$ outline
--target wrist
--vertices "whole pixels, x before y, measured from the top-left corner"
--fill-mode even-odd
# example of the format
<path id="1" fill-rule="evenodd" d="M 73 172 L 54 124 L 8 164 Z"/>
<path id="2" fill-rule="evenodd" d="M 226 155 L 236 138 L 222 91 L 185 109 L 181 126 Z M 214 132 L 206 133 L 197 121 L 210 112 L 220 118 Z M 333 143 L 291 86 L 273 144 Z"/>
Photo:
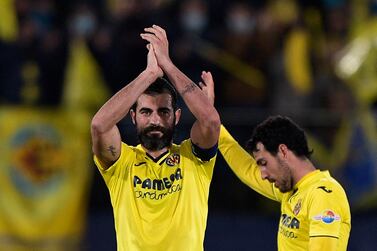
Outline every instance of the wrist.
<path id="1" fill-rule="evenodd" d="M 167 60 L 162 61 L 160 65 L 161 69 L 166 73 L 170 71 L 169 70 L 173 69 L 175 67 L 173 63 L 170 59 L 165 59 Z"/>
<path id="2" fill-rule="evenodd" d="M 146 68 L 148 69 L 146 69 L 140 74 L 143 75 L 147 80 L 147 81 L 151 83 L 155 81 L 159 76 L 158 71 L 156 71 Z"/>

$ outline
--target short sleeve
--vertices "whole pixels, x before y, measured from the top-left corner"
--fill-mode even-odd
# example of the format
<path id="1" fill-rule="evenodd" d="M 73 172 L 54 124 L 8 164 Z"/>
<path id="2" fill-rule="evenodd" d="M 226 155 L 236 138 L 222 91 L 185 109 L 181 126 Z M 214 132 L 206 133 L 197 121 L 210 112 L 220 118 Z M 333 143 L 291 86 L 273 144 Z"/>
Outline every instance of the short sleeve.
<path id="1" fill-rule="evenodd" d="M 312 194 L 309 210 L 309 222 L 310 226 L 309 235 L 311 237 L 318 237 L 318 236 L 339 238 L 340 234 L 342 221 L 347 217 L 347 212 L 348 202 L 346 197 L 344 191 L 335 184 L 334 183 L 326 182 L 315 187 Z"/>
<path id="2" fill-rule="evenodd" d="M 108 168 L 106 169 L 105 170 L 101 162 L 95 154 L 94 157 L 94 161 L 106 184 L 110 190 L 111 190 L 113 186 L 116 186 L 116 181 L 120 179 L 117 179 L 126 175 L 129 164 L 130 163 L 132 162 L 132 153 L 134 152 L 133 148 L 124 143 L 122 143 L 120 156 L 116 162 Z"/>

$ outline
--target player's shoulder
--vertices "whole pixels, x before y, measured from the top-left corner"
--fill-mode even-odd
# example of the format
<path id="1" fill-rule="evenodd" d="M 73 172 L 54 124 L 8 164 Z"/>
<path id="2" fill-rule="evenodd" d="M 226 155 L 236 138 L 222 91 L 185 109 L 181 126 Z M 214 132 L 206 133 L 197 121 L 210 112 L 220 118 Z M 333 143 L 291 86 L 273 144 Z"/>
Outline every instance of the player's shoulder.
<path id="1" fill-rule="evenodd" d="M 347 197 L 345 191 L 338 181 L 331 177 L 328 172 L 324 173 L 320 177 L 316 182 L 312 184 L 312 189 L 309 195 L 309 199 L 310 203 L 307 205 L 315 211 L 322 210 L 329 210 L 337 213 L 349 218 L 349 205 Z"/>
<path id="2" fill-rule="evenodd" d="M 312 193 L 318 196 L 336 195 L 341 196 L 345 195 L 345 192 L 342 186 L 336 179 L 331 176 L 330 175 L 328 171 L 323 171 L 322 174 L 318 180 L 314 183 L 313 184 L 312 189 Z"/>
<path id="3" fill-rule="evenodd" d="M 191 151 L 192 144 L 190 139 L 185 139 L 179 143 L 175 144 L 172 144 L 171 148 L 173 152 L 174 151 L 189 151 L 187 150 Z"/>
<path id="4" fill-rule="evenodd" d="M 121 147 L 121 153 L 120 158 L 123 159 L 127 159 L 128 161 L 137 159 L 144 158 L 145 154 L 145 150 L 142 148 L 140 144 L 135 146 L 131 145 L 126 144 L 128 143 L 122 142 Z"/>

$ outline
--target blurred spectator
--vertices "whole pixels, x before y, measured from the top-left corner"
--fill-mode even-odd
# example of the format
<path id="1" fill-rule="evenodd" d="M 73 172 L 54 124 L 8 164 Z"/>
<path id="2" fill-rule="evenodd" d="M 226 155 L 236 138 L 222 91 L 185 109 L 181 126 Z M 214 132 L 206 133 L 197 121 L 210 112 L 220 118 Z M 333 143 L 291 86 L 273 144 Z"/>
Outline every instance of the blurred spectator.
<path id="1" fill-rule="evenodd" d="M 92 51 L 103 71 L 104 76 L 109 86 L 112 93 L 114 93 L 123 87 L 125 83 L 130 82 L 146 64 L 145 59 L 142 55 L 145 55 L 146 46 L 145 42 L 139 37 L 144 28 L 149 26 L 154 23 L 163 25 L 164 12 L 162 8 L 156 13 L 156 9 L 164 6 L 162 1 L 140 1 L 132 0 L 126 1 L 116 0 L 113 5 L 110 5 L 109 14 L 105 23 L 99 26 L 95 33 L 90 39 L 90 47 Z"/>
<path id="2" fill-rule="evenodd" d="M 256 32 L 258 12 L 251 4 L 246 1 L 233 1 L 228 3 L 225 15 L 225 30 L 217 30 L 218 34 L 218 43 L 229 55 L 219 60 L 230 61 L 230 62 L 237 60 L 241 67 L 234 67 L 231 72 L 225 72 L 220 76 L 221 82 L 219 99 L 225 104 L 238 105 L 252 105 L 255 107 L 261 107 L 265 105 L 266 97 L 266 83 L 264 78 L 266 62 L 262 56 L 263 52 L 257 47 L 257 37 Z M 249 75 L 242 80 L 237 75 L 244 75 Z"/>
<path id="3" fill-rule="evenodd" d="M 56 106 L 60 104 L 62 95 L 67 54 L 68 44 L 64 30 L 56 21 L 55 16 L 55 3 L 51 0 L 37 0 L 32 3 L 27 0 L 18 0 L 16 5 L 19 16 L 19 31 L 18 44 L 21 57 L 20 65 L 22 73 L 23 86 L 21 91 L 22 101 L 20 102 L 35 105 L 43 105 Z"/>
<path id="4" fill-rule="evenodd" d="M 281 36 L 280 38 L 281 42 L 279 49 L 275 55 L 271 67 L 272 87 L 270 99 L 271 103 L 271 109 L 274 114 L 282 114 L 294 117 L 297 121 L 309 106 L 309 99 L 308 98 L 313 87 L 312 68 L 310 63 L 311 59 L 310 34 L 305 24 L 301 15 L 300 7 L 296 1 L 292 0 L 284 0 L 283 2 L 279 1 L 274 1 L 270 2 L 269 10 L 277 20 Z"/>
<path id="5" fill-rule="evenodd" d="M 182 1 L 177 1 L 175 8 L 177 10 L 174 14 L 174 19 L 179 20 L 173 31 L 173 41 L 170 43 L 175 45 L 172 48 L 172 58 L 179 67 L 183 69 L 187 69 L 186 73 L 194 82 L 198 83 L 202 79 L 200 78 L 202 70 L 211 71 L 216 75 L 215 67 L 200 53 L 201 48 L 200 47 L 201 43 L 205 42 L 210 40 L 214 32 L 211 32 L 210 21 L 211 18 L 208 12 L 209 5 L 204 0 L 186 0 Z"/>

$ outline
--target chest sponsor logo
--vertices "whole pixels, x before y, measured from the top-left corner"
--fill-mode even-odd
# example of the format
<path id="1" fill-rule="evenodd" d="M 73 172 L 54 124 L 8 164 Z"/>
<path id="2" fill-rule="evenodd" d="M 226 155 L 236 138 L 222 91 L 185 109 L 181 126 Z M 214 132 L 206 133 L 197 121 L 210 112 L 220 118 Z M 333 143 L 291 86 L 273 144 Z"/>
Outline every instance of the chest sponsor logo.
<path id="1" fill-rule="evenodd" d="M 172 166 L 176 165 L 180 163 L 180 155 L 175 153 L 173 154 L 172 154 L 165 160 L 167 161 L 165 161 L 168 166 Z"/>
<path id="2" fill-rule="evenodd" d="M 314 220 L 321 221 L 327 224 L 329 224 L 335 221 L 339 221 L 340 220 L 340 216 L 335 214 L 332 210 L 325 210 L 320 214 L 313 217 Z"/>
<path id="3" fill-rule="evenodd" d="M 177 184 L 176 180 L 177 181 L 183 179 L 182 173 L 179 167 L 175 172 L 168 177 L 164 177 L 160 179 L 154 179 L 148 178 L 142 179 L 135 175 L 133 180 L 133 184 L 135 189 L 135 194 L 136 198 L 155 200 L 159 200 L 164 198 L 168 195 L 175 193 L 182 190 L 182 184 Z"/>
<path id="4" fill-rule="evenodd" d="M 293 229 L 299 229 L 300 227 L 300 221 L 295 217 L 290 216 L 286 214 L 282 214 L 281 219 L 281 224 L 286 227 Z"/>
<path id="5" fill-rule="evenodd" d="M 283 235 L 285 237 L 293 239 L 297 238 L 297 236 L 294 231 L 291 230 L 294 229 L 299 229 L 300 227 L 300 221 L 295 217 L 290 216 L 286 214 L 282 214 L 281 216 L 281 220 L 279 228 L 279 233 Z"/>
<path id="6" fill-rule="evenodd" d="M 297 216 L 301 209 L 302 205 L 302 199 L 299 199 L 294 208 L 293 212 L 295 216 Z"/>

